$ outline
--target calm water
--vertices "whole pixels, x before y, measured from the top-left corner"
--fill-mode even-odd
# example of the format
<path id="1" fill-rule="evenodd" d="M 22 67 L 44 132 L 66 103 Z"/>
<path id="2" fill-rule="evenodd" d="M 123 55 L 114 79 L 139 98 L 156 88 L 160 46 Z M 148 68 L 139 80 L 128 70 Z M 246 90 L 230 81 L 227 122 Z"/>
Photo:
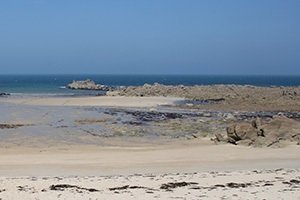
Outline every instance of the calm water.
<path id="1" fill-rule="evenodd" d="M 300 86 L 300 76 L 227 76 L 205 75 L 0 75 L 0 92 L 4 92 L 18 94 L 41 94 L 80 95 L 94 94 L 96 92 L 88 91 L 75 91 L 64 88 L 66 85 L 74 80 L 79 80 L 92 79 L 97 83 L 112 86 L 133 86 L 142 85 L 146 83 L 152 84 L 156 82 L 164 84 L 173 85 L 183 84 L 184 85 L 198 85 L 221 84 L 234 84 L 245 85 L 268 86 Z"/>

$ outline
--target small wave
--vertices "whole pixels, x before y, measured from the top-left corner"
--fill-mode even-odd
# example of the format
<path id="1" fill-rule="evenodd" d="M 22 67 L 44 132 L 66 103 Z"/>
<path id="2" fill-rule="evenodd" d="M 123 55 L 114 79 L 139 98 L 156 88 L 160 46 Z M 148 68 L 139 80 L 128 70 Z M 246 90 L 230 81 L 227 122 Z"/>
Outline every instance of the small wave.
<path id="1" fill-rule="evenodd" d="M 10 93 L 10 96 L 13 97 L 61 97 L 76 96 L 76 94 L 72 93 Z"/>
<path id="2" fill-rule="evenodd" d="M 66 86 L 61 86 L 58 88 L 62 89 L 66 89 Z"/>
<path id="3" fill-rule="evenodd" d="M 93 93 L 76 93 L 66 92 L 64 93 L 10 93 L 10 97 L 12 98 L 17 97 L 15 98 L 24 97 L 79 97 L 90 96 L 94 96 L 97 94 Z"/>

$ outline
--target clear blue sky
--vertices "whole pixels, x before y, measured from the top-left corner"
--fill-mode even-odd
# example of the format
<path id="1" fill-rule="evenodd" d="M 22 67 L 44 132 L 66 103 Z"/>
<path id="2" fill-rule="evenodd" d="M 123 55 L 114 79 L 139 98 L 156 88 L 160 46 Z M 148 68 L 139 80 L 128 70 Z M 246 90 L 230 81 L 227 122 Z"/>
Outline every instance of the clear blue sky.
<path id="1" fill-rule="evenodd" d="M 300 0 L 168 0 L 8 0 L 0 2 L 0 74 L 31 73 L 58 73 L 135 74 L 296 74 L 300 75 Z"/>

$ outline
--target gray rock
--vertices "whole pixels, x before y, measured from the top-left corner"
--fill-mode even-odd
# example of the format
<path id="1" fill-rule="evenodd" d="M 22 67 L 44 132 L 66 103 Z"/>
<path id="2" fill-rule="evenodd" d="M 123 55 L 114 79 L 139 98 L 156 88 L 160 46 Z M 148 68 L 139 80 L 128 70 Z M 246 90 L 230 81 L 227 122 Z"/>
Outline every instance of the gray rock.
<path id="1" fill-rule="evenodd" d="M 227 139 L 220 133 L 216 133 L 215 136 L 215 138 L 211 140 L 217 143 L 218 142 L 227 142 Z"/>
<path id="2" fill-rule="evenodd" d="M 8 93 L 0 93 L 0 97 L 3 96 L 10 96 L 10 94 Z"/>
<path id="3" fill-rule="evenodd" d="M 93 81 L 89 79 L 82 81 L 74 81 L 71 83 L 67 85 L 67 88 L 71 89 L 80 90 L 98 90 L 107 91 L 111 89 L 110 87 L 103 85 L 97 84 Z"/>
<path id="4" fill-rule="evenodd" d="M 236 142 L 237 145 L 249 146 L 253 144 L 253 141 L 249 139 L 244 139 L 246 140 L 241 140 Z"/>
<path id="5" fill-rule="evenodd" d="M 226 120 L 235 120 L 235 119 L 234 115 L 230 113 L 227 113 L 223 115 L 223 118 Z"/>
<path id="6" fill-rule="evenodd" d="M 227 142 L 238 145 L 245 145 L 249 146 L 250 145 L 256 147 L 280 147 L 284 146 L 289 143 L 293 143 L 295 144 L 299 143 L 300 137 L 300 122 L 296 120 L 290 119 L 286 117 L 279 115 L 274 118 L 270 121 L 264 124 L 262 122 L 260 118 L 258 118 L 250 123 L 248 122 L 243 122 L 235 123 L 227 127 Z M 223 139 L 217 136 L 216 137 L 215 141 L 222 141 Z"/>
<path id="7" fill-rule="evenodd" d="M 230 125 L 232 126 L 227 127 L 227 133 L 228 141 L 231 143 L 237 144 L 235 143 L 241 140 L 249 140 L 254 141 L 258 136 L 258 130 L 253 124 L 245 123 L 247 122 L 243 122 L 241 123 L 237 123 Z"/>

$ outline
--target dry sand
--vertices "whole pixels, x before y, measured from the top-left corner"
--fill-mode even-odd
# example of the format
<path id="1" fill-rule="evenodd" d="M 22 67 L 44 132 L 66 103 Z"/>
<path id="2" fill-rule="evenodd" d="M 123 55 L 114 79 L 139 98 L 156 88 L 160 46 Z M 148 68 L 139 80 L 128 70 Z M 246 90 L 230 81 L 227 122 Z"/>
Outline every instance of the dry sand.
<path id="1" fill-rule="evenodd" d="M 158 175 L 146 174 L 137 174 L 130 176 L 99 176 L 79 177 L 75 176 L 69 177 L 25 177 L 9 178 L 0 177 L 0 198 L 5 199 L 102 199 L 199 199 L 290 199 L 292 200 L 300 198 L 299 187 L 299 181 L 300 171 L 291 169 L 277 169 L 275 170 L 264 170 L 240 171 L 228 172 L 230 171 L 215 172 L 163 174 Z"/>
<path id="2" fill-rule="evenodd" d="M 116 147 L 68 146 L 52 149 L 21 148 L 1 149 L 0 154 L 0 198 L 7 199 L 131 199 L 172 199 L 176 198 L 185 199 L 244 199 L 246 194 L 248 199 L 295 199 L 300 198 L 300 150 L 298 146 L 291 146 L 279 149 L 239 147 L 230 145 L 210 145 L 205 141 L 187 141 L 174 144 L 144 148 L 140 147 Z M 51 189 L 51 185 L 66 184 L 55 187 Z M 163 188 L 163 184 L 169 184 L 169 188 Z"/>
<path id="3" fill-rule="evenodd" d="M 279 148 L 275 149 L 269 148 L 255 148 L 229 145 L 213 145 L 205 141 L 197 140 L 191 141 L 174 142 L 168 145 L 156 145 L 145 147 L 136 146 L 128 147 L 99 147 L 90 145 L 82 146 L 65 146 L 50 148 L 8 148 L 0 150 L 0 175 L 5 176 L 26 176 L 87 175 L 116 175 L 120 174 L 127 175 L 135 173 L 166 173 L 168 172 L 177 173 L 217 170 L 238 170 L 278 168 L 300 168 L 300 148 L 296 145 L 292 145 L 285 148 Z"/>

